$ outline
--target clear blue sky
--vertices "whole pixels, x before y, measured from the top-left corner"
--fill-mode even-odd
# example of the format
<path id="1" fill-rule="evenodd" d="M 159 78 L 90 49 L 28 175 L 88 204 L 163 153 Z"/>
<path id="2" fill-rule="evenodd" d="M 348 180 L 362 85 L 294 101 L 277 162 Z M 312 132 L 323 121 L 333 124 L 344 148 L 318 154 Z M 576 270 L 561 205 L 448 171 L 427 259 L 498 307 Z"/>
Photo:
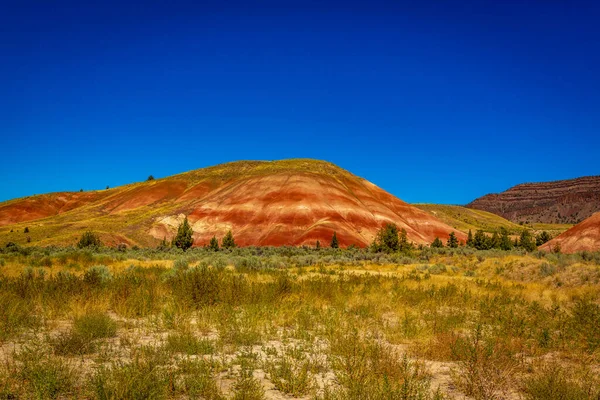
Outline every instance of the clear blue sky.
<path id="1" fill-rule="evenodd" d="M 481 195 L 504 190 L 514 184 L 600 174 L 600 7 L 597 1 L 406 1 L 386 2 L 261 1 L 145 1 L 18 1 L 3 1 L 0 22 L 0 200 L 53 191 L 105 188 L 142 180 L 150 174 L 159 177 L 243 158 L 268 160 L 301 157 L 329 160 L 371 181 L 406 201 L 464 204 Z"/>

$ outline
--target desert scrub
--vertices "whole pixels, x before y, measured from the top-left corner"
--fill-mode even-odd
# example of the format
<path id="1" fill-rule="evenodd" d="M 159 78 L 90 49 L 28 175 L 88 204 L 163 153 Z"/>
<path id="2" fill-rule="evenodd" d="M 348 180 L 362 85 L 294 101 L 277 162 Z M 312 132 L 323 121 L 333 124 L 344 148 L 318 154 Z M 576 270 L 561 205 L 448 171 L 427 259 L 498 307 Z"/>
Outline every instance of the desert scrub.
<path id="1" fill-rule="evenodd" d="M 88 354 L 96 351 L 97 347 L 96 339 L 108 338 L 116 336 L 117 327 L 115 322 L 109 316 L 97 312 L 93 312 L 79 317 L 74 320 L 73 328 L 70 331 L 61 333 L 56 336 L 48 338 L 48 342 L 54 351 L 54 354 L 63 356 Z"/>
<path id="2" fill-rule="evenodd" d="M 183 353 L 189 355 L 200 355 L 213 354 L 215 350 L 212 341 L 204 338 L 200 339 L 190 333 L 171 333 L 166 340 L 165 347 L 169 352 Z"/>
<path id="3" fill-rule="evenodd" d="M 530 400 L 552 400 L 556 399 L 567 400 L 595 400 L 600 398 L 600 378 L 586 367 L 578 371 L 568 371 L 556 362 L 543 365 L 535 371 L 533 375 L 523 379 L 522 385 L 525 399 Z"/>
<path id="4" fill-rule="evenodd" d="M 15 355 L 12 363 L 9 367 L 9 371 L 16 381 L 12 386 L 17 390 L 8 394 L 7 398 L 31 397 L 38 399 L 54 399 L 68 397 L 74 393 L 76 387 L 77 377 L 75 369 L 66 362 L 60 358 L 52 356 L 50 352 L 38 343 L 34 343 L 25 347 Z"/>
<path id="5" fill-rule="evenodd" d="M 410 360 L 406 355 L 400 355 L 391 347 L 374 340 L 364 339 L 356 329 L 350 329 L 346 334 L 340 333 L 335 343 L 331 343 L 332 365 L 339 383 L 341 387 L 333 390 L 328 390 L 326 394 L 327 398 L 344 399 L 358 399 L 362 398 L 377 399 L 427 399 L 431 397 L 430 388 L 430 376 L 421 364 Z"/>
<path id="6" fill-rule="evenodd" d="M 315 386 L 315 382 L 309 371 L 310 369 L 310 364 L 308 361 L 295 359 L 286 355 L 264 362 L 264 369 L 269 375 L 271 381 L 279 391 L 297 397 L 307 395 Z"/>
<path id="7" fill-rule="evenodd" d="M 108 283 L 112 278 L 112 274 L 108 268 L 104 265 L 97 265 L 89 268 L 85 271 L 83 279 L 85 283 L 93 287 L 102 286 Z"/>
<path id="8" fill-rule="evenodd" d="M 27 328 L 31 328 L 39 325 L 39 320 L 35 315 L 30 304 L 15 294 L 1 291 L 2 286 L 0 286 L 0 304 L 2 305 L 0 308 L 0 341 L 6 340 L 15 336 Z"/>
<path id="9" fill-rule="evenodd" d="M 83 337 L 91 339 L 108 338 L 116 336 L 117 328 L 116 322 L 106 314 L 98 312 L 93 312 L 86 314 L 79 317 L 74 320 L 73 329 L 75 333 Z"/>
<path id="10" fill-rule="evenodd" d="M 232 400 L 261 400 L 265 399 L 265 392 L 259 380 L 253 376 L 253 370 L 249 368 L 245 368 L 243 366 L 235 381 L 233 387 L 233 395 Z"/>
<path id="11" fill-rule="evenodd" d="M 187 359 L 182 361 L 178 367 L 178 373 L 183 376 L 177 388 L 178 393 L 189 396 L 189 398 L 200 398 L 208 400 L 222 400 L 224 398 L 215 380 L 215 371 L 218 365 L 202 360 L 191 360 Z"/>
<path id="12" fill-rule="evenodd" d="M 89 384 L 89 389 L 97 400 L 121 399 L 167 399 L 171 389 L 170 380 L 170 376 L 167 370 L 159 366 L 154 360 L 137 356 L 129 363 L 117 362 L 108 367 L 104 366 L 100 366 L 90 379 Z"/>
<path id="13" fill-rule="evenodd" d="M 453 359 L 457 362 L 458 367 L 453 372 L 453 383 L 466 394 L 478 400 L 497 399 L 504 398 L 509 388 L 513 386 L 513 381 L 518 364 L 511 352 L 504 342 L 486 334 L 483 325 L 476 325 L 466 337 L 458 337 L 451 347 Z"/>

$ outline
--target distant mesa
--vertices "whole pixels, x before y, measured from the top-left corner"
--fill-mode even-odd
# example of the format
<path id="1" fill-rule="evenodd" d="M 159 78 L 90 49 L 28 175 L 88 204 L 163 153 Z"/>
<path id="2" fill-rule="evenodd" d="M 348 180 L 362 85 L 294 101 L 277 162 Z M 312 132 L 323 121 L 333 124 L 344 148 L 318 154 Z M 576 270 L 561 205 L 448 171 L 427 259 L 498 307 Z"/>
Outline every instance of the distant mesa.
<path id="1" fill-rule="evenodd" d="M 0 237 L 6 237 L 12 227 L 27 223 L 31 226 L 32 245 L 73 244 L 77 236 L 90 229 L 99 233 L 105 243 L 123 243 L 151 246 L 164 239 L 171 240 L 178 225 L 186 215 L 192 227 L 195 247 L 206 245 L 214 235 L 221 237 L 231 228 L 237 244 L 244 246 L 314 245 L 318 239 L 322 245 L 327 245 L 335 231 L 342 247 L 352 245 L 365 246 L 371 243 L 378 229 L 386 223 L 393 223 L 406 230 L 409 240 L 417 244 L 430 244 L 437 236 L 445 240 L 453 230 L 461 241 L 465 241 L 467 236 L 424 211 L 406 203 L 364 179 L 358 177 L 328 162 L 308 159 L 269 161 L 239 161 L 187 172 L 162 179 L 155 179 L 101 191 L 52 193 L 0 203 Z"/>
<path id="2" fill-rule="evenodd" d="M 540 247 L 541 250 L 552 251 L 559 250 L 564 253 L 573 253 L 583 251 L 596 251 L 600 250 L 600 212 L 593 215 Z"/>
<path id="3" fill-rule="evenodd" d="M 501 216 L 515 223 L 541 223 L 564 224 L 576 224 L 591 216 L 596 212 L 600 211 L 600 176 L 591 176 L 572 179 L 541 183 L 528 183 L 515 186 L 499 194 L 489 194 L 473 201 L 466 207 L 490 212 Z"/>

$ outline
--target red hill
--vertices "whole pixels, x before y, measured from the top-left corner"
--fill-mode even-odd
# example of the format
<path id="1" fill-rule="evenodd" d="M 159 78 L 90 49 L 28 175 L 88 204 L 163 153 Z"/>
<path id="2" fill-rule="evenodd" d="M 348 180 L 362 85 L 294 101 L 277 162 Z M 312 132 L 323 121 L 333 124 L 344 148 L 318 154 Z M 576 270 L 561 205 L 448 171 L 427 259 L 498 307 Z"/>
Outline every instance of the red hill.
<path id="1" fill-rule="evenodd" d="M 142 245 L 154 245 L 164 238 L 170 239 L 184 216 L 188 217 L 194 231 L 194 246 L 204 246 L 214 234 L 219 238 L 231 229 L 239 245 L 314 245 L 317 240 L 327 246 L 335 230 L 342 246 L 352 245 L 365 246 L 372 241 L 378 229 L 387 222 L 394 223 L 407 231 L 408 239 L 418 244 L 428 244 L 438 237 L 446 239 L 451 231 L 455 231 L 459 239 L 464 241 L 466 236 L 427 213 L 402 201 L 371 183 L 327 162 L 301 159 L 270 162 L 252 161 L 235 162 L 189 172 L 162 179 L 134 184 L 108 190 L 82 193 L 57 193 L 13 200 L 0 205 L 0 238 L 18 241 L 25 239 L 9 230 L 29 225 L 32 243 L 47 244 L 70 244 L 86 229 L 96 230 L 107 243 L 123 242 Z"/>
<path id="2" fill-rule="evenodd" d="M 573 253 L 581 251 L 596 251 L 600 250 L 600 213 L 596 213 L 582 222 L 576 225 L 558 236 L 542 246 L 541 249 L 550 251 L 554 249 L 558 243 L 562 253 Z"/>

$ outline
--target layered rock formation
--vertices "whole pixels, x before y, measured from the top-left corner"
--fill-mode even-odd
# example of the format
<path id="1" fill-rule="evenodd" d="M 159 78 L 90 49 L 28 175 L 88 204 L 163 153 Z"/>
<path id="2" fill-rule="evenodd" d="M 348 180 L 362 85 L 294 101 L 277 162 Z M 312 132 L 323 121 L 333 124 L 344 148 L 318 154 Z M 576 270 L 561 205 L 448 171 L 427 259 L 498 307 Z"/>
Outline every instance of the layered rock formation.
<path id="1" fill-rule="evenodd" d="M 591 176 L 567 180 L 539 183 L 528 183 L 515 186 L 499 194 L 489 194 L 473 201 L 467 207 L 491 212 L 514 222 L 533 223 L 553 223 L 576 224 L 591 216 L 595 212 L 600 211 L 600 176 Z"/>

